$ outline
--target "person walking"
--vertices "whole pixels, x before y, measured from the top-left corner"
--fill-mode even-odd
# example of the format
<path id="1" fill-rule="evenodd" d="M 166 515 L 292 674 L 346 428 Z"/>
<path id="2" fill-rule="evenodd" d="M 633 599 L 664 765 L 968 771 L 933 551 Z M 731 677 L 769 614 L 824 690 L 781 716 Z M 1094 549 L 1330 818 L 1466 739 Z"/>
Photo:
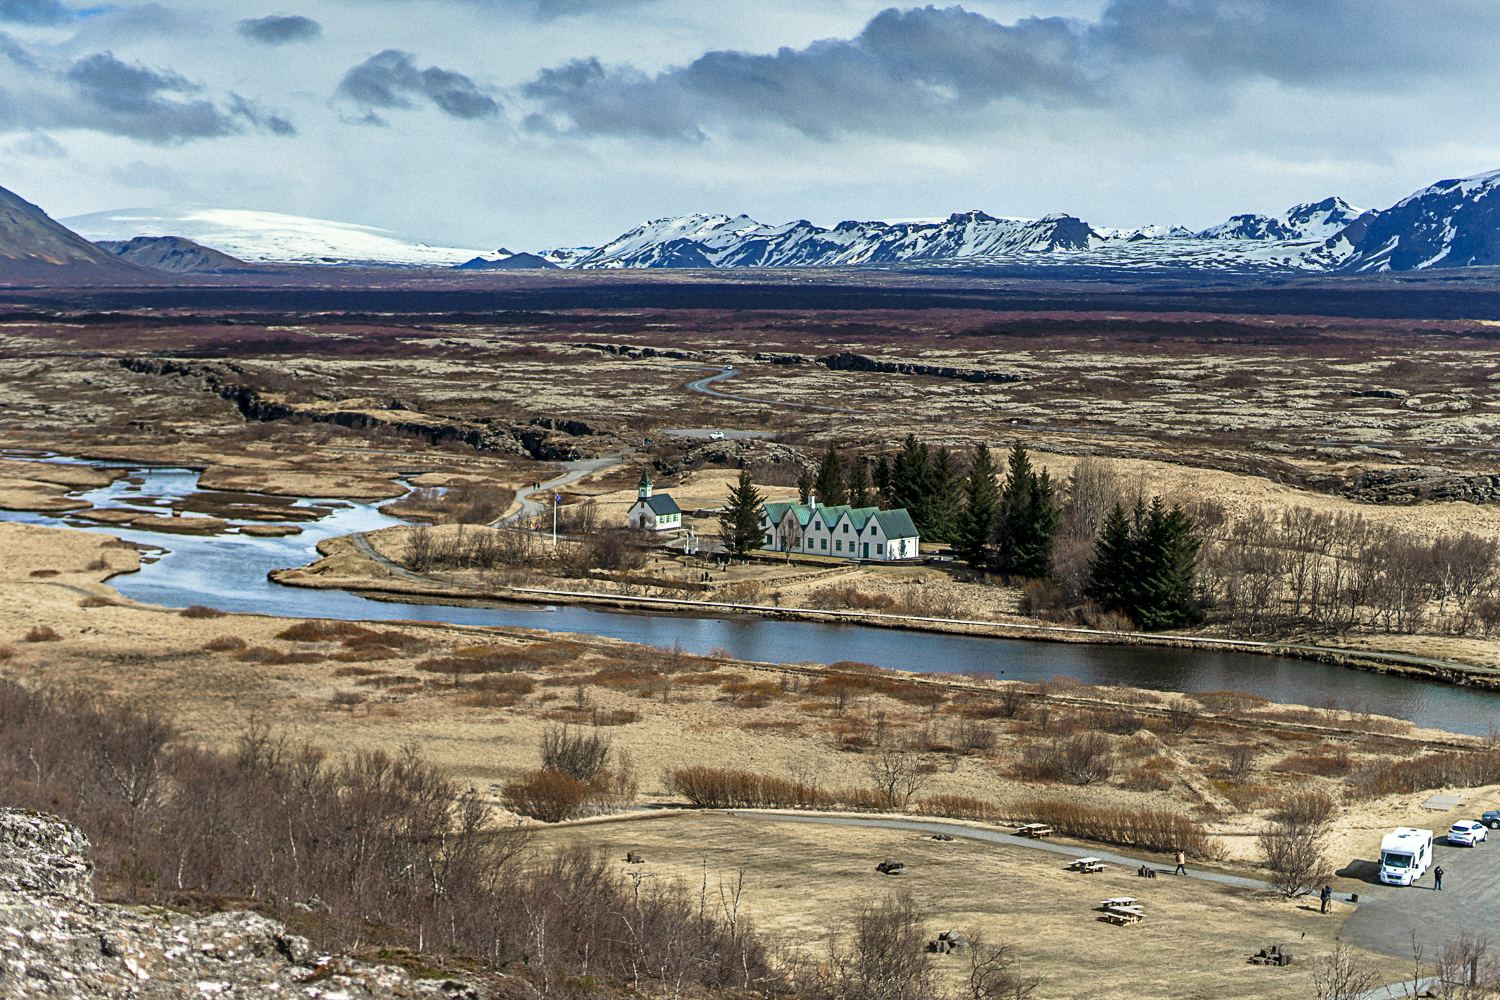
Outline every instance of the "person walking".
<path id="1" fill-rule="evenodd" d="M 1321 913 L 1327 914 L 1330 908 L 1332 895 L 1331 886 L 1325 885 L 1322 889 L 1320 894 L 1321 906 Z"/>
<path id="2" fill-rule="evenodd" d="M 1176 855 L 1176 867 L 1174 874 L 1186 875 L 1185 860 L 1185 852 L 1179 851 Z"/>
<path id="3" fill-rule="evenodd" d="M 1443 868 L 1441 866 L 1434 868 L 1435 886 L 1435 890 L 1440 891 L 1442 890 L 1442 883 L 1444 872 Z"/>

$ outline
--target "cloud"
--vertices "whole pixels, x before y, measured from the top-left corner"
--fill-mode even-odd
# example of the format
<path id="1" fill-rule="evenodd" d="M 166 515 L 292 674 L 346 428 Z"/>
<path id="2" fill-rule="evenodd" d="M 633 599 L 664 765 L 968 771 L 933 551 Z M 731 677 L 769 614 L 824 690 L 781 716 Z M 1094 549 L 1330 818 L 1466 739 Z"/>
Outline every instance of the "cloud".
<path id="1" fill-rule="evenodd" d="M 425 98 L 450 117 L 469 119 L 495 115 L 500 110 L 497 102 L 482 92 L 468 76 L 432 66 L 420 71 L 416 69 L 413 54 L 389 48 L 347 71 L 337 89 L 337 96 L 366 109 L 364 121 L 373 124 L 385 124 L 375 109 L 409 109 L 415 106 L 413 98 Z"/>
<path id="2" fill-rule="evenodd" d="M 1240 80 L 1263 79 L 1290 86 L 1401 87 L 1411 82 L 1402 75 L 1446 66 L 1457 52 L 1482 53 L 1500 37 L 1500 6 L 1477 0 L 1440 0 L 1419 26 L 1399 0 L 1110 0 L 1096 20 L 1027 17 L 1007 25 L 960 7 L 889 9 L 874 16 L 857 36 L 764 54 L 710 51 L 687 65 L 652 74 L 584 58 L 543 70 L 520 91 L 539 106 L 526 122 L 534 130 L 622 136 L 699 139 L 716 125 L 735 122 L 773 122 L 819 138 L 842 132 L 903 134 L 915 127 L 928 130 L 1003 102 L 1048 109 L 1124 106 L 1134 100 L 1168 101 L 1180 93 L 1191 103 L 1211 102 Z"/>
<path id="3" fill-rule="evenodd" d="M 54 24 L 69 20 L 73 17 L 72 12 L 55 0 L 0 0 L 0 21 L 14 22 L 30 24 Z"/>
<path id="4" fill-rule="evenodd" d="M 321 37 L 322 31 L 319 22 L 304 16 L 288 16 L 273 15 L 255 19 L 248 19 L 238 22 L 238 32 L 243 36 L 266 44 L 277 45 L 301 41 L 307 41 Z"/>
<path id="5" fill-rule="evenodd" d="M 169 69 L 154 69 L 138 63 L 126 63 L 109 52 L 94 53 L 71 63 L 57 63 L 28 49 L 15 40 L 0 33 L 0 70 L 0 127 L 36 131 L 44 129 L 83 129 L 161 144 L 227 136 L 252 129 L 277 135 L 295 134 L 295 129 L 285 117 L 261 110 L 254 103 L 231 92 L 224 103 L 203 95 L 204 87 Z"/>
<path id="6" fill-rule="evenodd" d="M 29 134 L 5 147 L 6 152 L 16 155 L 44 159 L 63 159 L 68 157 L 68 151 L 47 133 L 38 131 Z"/>

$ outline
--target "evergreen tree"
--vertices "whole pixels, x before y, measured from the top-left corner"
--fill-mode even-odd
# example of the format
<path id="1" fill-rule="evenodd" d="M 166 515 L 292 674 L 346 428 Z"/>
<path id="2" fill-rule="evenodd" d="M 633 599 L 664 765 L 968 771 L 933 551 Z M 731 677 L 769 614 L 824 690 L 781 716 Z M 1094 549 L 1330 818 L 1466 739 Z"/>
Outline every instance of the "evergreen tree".
<path id="1" fill-rule="evenodd" d="M 890 475 L 890 506 L 907 510 L 919 532 L 926 537 L 932 534 L 932 523 L 929 500 L 932 489 L 932 470 L 927 447 L 919 442 L 913 434 L 909 434 L 903 443 L 902 451 L 896 457 Z"/>
<path id="2" fill-rule="evenodd" d="M 928 515 L 930 522 L 929 533 L 933 540 L 951 542 L 957 537 L 959 518 L 961 514 L 961 492 L 960 481 L 955 471 L 950 453 L 946 447 L 938 448 L 932 467 L 927 502 Z"/>
<path id="3" fill-rule="evenodd" d="M 873 502 L 869 473 L 867 461 L 864 457 L 856 455 L 851 460 L 849 472 L 848 491 L 848 503 L 855 508 L 862 508 L 872 506 Z"/>
<path id="4" fill-rule="evenodd" d="M 799 493 L 799 502 L 805 506 L 808 502 L 815 485 L 815 481 L 811 473 L 807 469 L 803 468 L 800 473 L 797 482 L 796 487 Z"/>
<path id="5" fill-rule="evenodd" d="M 1017 441 L 1008 457 L 1008 475 L 1002 492 L 999 539 L 1003 567 L 1011 574 L 1029 578 L 1039 578 L 1047 575 L 1057 519 L 1054 491 L 1049 475 L 1045 470 L 1039 475 L 1034 471 L 1024 447 Z"/>
<path id="6" fill-rule="evenodd" d="M 882 454 L 875 470 L 874 479 L 874 484 L 879 493 L 879 501 L 881 505 L 887 508 L 891 506 L 891 473 L 890 464 L 886 455 Z"/>
<path id="7" fill-rule="evenodd" d="M 741 469 L 737 487 L 731 488 L 726 506 L 719 518 L 724 545 L 735 554 L 742 556 L 762 546 L 765 541 L 765 533 L 761 526 L 763 497 L 753 484 L 749 470 Z"/>
<path id="8" fill-rule="evenodd" d="M 827 506 L 840 506 L 847 503 L 847 495 L 844 476 L 843 464 L 835 446 L 830 446 L 821 463 L 816 482 L 816 490 L 820 504 Z"/>
<path id="9" fill-rule="evenodd" d="M 1117 503 L 1101 532 L 1086 594 L 1110 609 L 1124 613 L 1144 629 L 1159 629 L 1177 626 L 1192 620 L 1196 614 L 1192 601 L 1196 555 L 1201 543 L 1190 520 L 1178 505 L 1169 510 L 1158 495 L 1149 506 L 1139 499 L 1129 518 Z"/>
<path id="10" fill-rule="evenodd" d="M 964 488 L 965 503 L 955 547 L 960 556 L 972 567 L 979 569 L 987 560 L 987 549 L 1000 497 L 992 456 L 987 446 L 981 443 L 975 450 L 972 467 Z"/>

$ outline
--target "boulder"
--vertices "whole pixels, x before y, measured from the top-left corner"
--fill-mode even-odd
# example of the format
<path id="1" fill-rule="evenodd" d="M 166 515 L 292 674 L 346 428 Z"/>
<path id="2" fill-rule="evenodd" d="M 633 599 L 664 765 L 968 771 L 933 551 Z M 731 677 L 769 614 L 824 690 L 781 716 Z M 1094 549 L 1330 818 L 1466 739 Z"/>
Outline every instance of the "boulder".
<path id="1" fill-rule="evenodd" d="M 888 859 L 878 864 L 876 868 L 878 872 L 889 875 L 903 875 L 908 874 L 908 870 L 904 863 L 896 860 Z"/>

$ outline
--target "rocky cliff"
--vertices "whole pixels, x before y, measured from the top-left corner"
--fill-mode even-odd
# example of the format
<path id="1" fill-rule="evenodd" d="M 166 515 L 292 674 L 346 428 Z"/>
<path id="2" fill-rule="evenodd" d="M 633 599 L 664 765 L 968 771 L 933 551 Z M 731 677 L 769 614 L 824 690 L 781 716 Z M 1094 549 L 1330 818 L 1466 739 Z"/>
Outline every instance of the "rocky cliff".
<path id="1" fill-rule="evenodd" d="M 450 979 L 415 979 L 400 967 L 367 964 L 341 956 L 318 954 L 309 939 L 292 933 L 282 924 L 252 912 L 228 912 L 196 917 L 157 907 L 125 907 L 95 902 L 92 887 L 93 860 L 90 843 L 79 830 L 57 817 L 17 809 L 0 809 L 0 996 L 7 998 L 144 998 L 148 1000 L 202 1000 L 206 997 L 290 1000 L 437 1000 L 490 1000 L 487 989 Z"/>

